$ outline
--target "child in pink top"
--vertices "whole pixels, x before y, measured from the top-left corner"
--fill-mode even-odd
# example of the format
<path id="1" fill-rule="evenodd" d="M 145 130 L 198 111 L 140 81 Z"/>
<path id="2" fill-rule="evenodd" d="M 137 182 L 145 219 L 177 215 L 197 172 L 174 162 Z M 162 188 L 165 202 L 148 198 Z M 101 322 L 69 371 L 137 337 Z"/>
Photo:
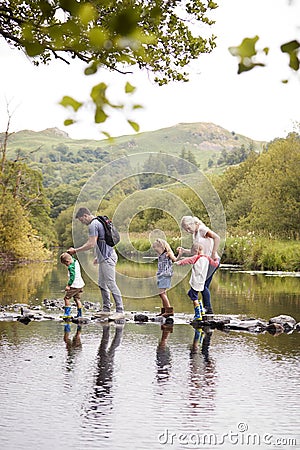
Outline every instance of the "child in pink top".
<path id="1" fill-rule="evenodd" d="M 189 282 L 191 287 L 189 291 L 188 290 L 188 295 L 191 299 L 193 301 L 195 313 L 194 320 L 202 320 L 203 307 L 201 298 L 199 302 L 198 296 L 199 292 L 203 291 L 205 282 L 207 277 L 208 270 L 210 265 L 216 267 L 220 264 L 218 259 L 214 260 L 210 257 L 204 254 L 203 253 L 203 247 L 198 243 L 194 243 L 191 249 L 191 253 L 193 256 L 184 258 L 174 263 L 177 265 L 193 264 L 190 280 Z"/>

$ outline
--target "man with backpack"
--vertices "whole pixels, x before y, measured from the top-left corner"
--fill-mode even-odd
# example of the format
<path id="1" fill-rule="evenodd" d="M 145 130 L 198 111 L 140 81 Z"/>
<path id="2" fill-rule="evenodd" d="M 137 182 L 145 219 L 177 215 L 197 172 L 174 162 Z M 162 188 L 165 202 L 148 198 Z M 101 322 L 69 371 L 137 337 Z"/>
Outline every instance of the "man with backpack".
<path id="1" fill-rule="evenodd" d="M 103 303 L 102 307 L 103 311 L 103 316 L 110 316 L 110 309 L 111 307 L 110 292 L 115 302 L 116 310 L 116 314 L 124 314 L 123 302 L 121 293 L 116 283 L 115 270 L 118 257 L 112 245 L 118 243 L 118 238 L 117 233 L 112 224 L 106 216 L 94 216 L 88 208 L 82 207 L 78 209 L 75 218 L 77 219 L 83 224 L 88 226 L 88 231 L 89 237 L 86 243 L 77 248 L 70 247 L 67 251 L 72 255 L 79 252 L 87 251 L 95 247 L 96 251 L 96 256 L 99 269 L 98 284 L 101 292 Z M 111 244 L 109 246 L 107 242 Z"/>

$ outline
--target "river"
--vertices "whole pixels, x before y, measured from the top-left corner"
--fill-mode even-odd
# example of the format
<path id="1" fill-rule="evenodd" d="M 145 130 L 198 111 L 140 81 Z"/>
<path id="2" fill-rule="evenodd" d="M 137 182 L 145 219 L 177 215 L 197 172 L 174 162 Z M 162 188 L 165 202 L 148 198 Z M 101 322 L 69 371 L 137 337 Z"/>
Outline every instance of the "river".
<path id="1" fill-rule="evenodd" d="M 80 327 L 73 323 L 68 331 L 62 321 L 31 321 L 27 326 L 15 321 L 0 321 L 0 397 L 1 403 L 0 450 L 121 449 L 210 449 L 253 448 L 300 449 L 299 396 L 299 351 L 300 333 L 295 332 L 273 336 L 268 333 L 251 333 L 243 331 L 195 330 L 186 322 L 163 328 L 159 323 L 136 324 L 129 321 L 124 324 L 104 324 L 96 321 Z M 221 268 L 214 277 L 211 288 L 214 311 L 218 314 L 267 319 L 280 314 L 288 314 L 300 322 L 300 274 L 282 274 L 242 272 L 232 268 Z M 16 303 L 42 305 L 44 299 L 62 298 L 66 279 L 66 268 L 55 262 L 25 265 L 0 273 L 1 288 L 0 303 L 4 309 Z M 192 314 L 191 304 L 187 298 L 188 277 L 168 292 L 176 314 Z M 128 298 L 124 299 L 126 311 L 159 311 L 160 301 L 158 297 Z M 87 278 L 83 301 L 99 302 L 98 287 Z M 119 267 L 125 273 L 133 269 L 125 262 L 120 262 Z M 147 271 L 155 273 L 155 265 L 147 264 Z"/>

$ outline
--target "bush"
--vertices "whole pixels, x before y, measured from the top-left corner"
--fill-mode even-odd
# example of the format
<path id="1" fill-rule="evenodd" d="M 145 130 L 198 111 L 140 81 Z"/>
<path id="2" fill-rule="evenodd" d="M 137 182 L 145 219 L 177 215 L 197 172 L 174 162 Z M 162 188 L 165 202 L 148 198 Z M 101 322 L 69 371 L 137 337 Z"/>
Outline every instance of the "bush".
<path id="1" fill-rule="evenodd" d="M 0 206 L 0 247 L 3 254 L 9 255 L 10 258 L 15 260 L 43 260 L 49 258 L 51 254 L 48 250 L 45 249 L 42 239 L 37 235 L 37 231 L 32 227 L 23 208 L 18 201 L 8 194 L 2 197 L 2 203 Z"/>

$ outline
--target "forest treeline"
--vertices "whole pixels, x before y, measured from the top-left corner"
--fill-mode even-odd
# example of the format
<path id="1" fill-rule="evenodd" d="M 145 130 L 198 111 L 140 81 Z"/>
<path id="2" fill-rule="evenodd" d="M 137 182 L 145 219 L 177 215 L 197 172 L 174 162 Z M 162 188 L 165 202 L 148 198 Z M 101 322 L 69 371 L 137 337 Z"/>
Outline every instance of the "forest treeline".
<path id="1" fill-rule="evenodd" d="M 261 153 L 251 150 L 243 153 L 241 163 L 229 167 L 221 174 L 208 175 L 220 197 L 226 214 L 228 236 L 242 237 L 251 235 L 262 239 L 287 241 L 299 241 L 300 205 L 300 136 L 296 133 L 291 133 L 285 138 L 278 138 L 267 144 Z M 66 173 L 71 174 L 68 170 L 68 162 L 59 161 L 62 173 L 59 182 L 49 184 L 49 173 L 45 184 L 42 171 L 26 161 L 25 155 L 21 153 L 12 160 L 8 159 L 6 151 L 6 142 L 1 142 L 0 190 L 0 251 L 2 258 L 35 260 L 49 258 L 51 247 L 57 245 L 67 247 L 72 244 L 71 223 L 74 205 L 83 186 L 95 170 L 109 160 L 107 152 L 93 167 L 87 165 L 87 171 L 75 179 L 70 176 L 64 178 L 63 165 L 66 164 Z M 156 186 L 180 198 L 190 208 L 194 215 L 200 217 L 209 225 L 209 219 L 206 209 L 192 190 L 182 183 L 176 183 L 176 176 L 187 175 L 197 169 L 195 155 L 191 152 L 181 152 L 178 164 L 170 163 L 163 154 L 150 155 L 140 168 L 141 175 L 127 178 L 115 186 L 105 196 L 101 204 L 101 213 L 112 216 L 120 203 L 131 194 Z M 177 236 L 179 232 L 177 224 L 168 211 L 168 207 L 159 199 L 156 207 L 144 209 L 141 203 L 140 210 L 127 225 L 132 233 L 140 233 L 159 228 Z M 128 162 L 126 157 L 119 159 L 119 170 L 128 170 Z M 222 158 L 230 158 L 228 151 Z M 182 164 L 182 160 L 186 160 L 188 164 Z"/>

